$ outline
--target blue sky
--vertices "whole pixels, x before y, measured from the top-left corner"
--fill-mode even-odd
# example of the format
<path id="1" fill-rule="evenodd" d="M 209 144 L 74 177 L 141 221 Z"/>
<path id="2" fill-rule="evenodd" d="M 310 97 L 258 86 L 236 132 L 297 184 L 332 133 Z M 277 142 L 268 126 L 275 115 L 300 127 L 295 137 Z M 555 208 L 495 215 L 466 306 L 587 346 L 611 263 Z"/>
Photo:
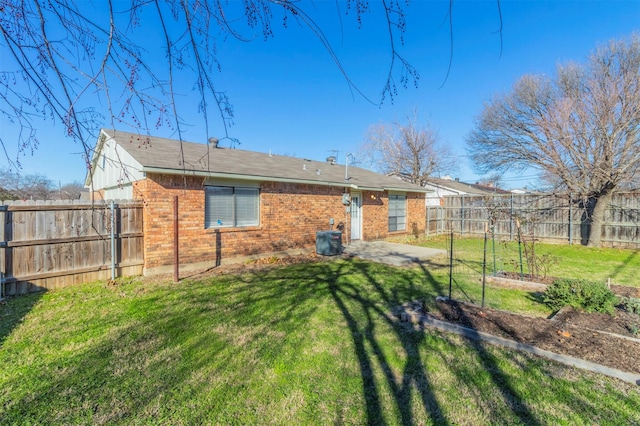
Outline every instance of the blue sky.
<path id="1" fill-rule="evenodd" d="M 623 38 L 640 29 L 640 1 L 526 1 L 502 0 L 501 5 L 503 25 L 502 36 L 502 55 L 499 33 L 500 22 L 495 1 L 455 1 L 453 5 L 453 60 L 450 74 L 446 79 L 449 56 L 450 33 L 447 18 L 449 1 L 414 1 L 406 9 L 407 27 L 404 44 L 398 51 L 421 73 L 418 87 L 401 88 L 392 103 L 388 98 L 381 106 L 373 105 L 350 89 L 344 77 L 327 52 L 310 31 L 290 21 L 287 29 L 274 20 L 275 37 L 265 41 L 260 36 L 248 44 L 234 40 L 218 41 L 218 57 L 223 70 L 216 74 L 218 89 L 226 92 L 234 106 L 235 122 L 229 134 L 240 140 L 242 149 L 323 160 L 337 149 L 340 164 L 347 152 L 356 153 L 371 124 L 401 120 L 416 109 L 437 128 L 442 139 L 459 157 L 459 168 L 452 175 L 468 181 L 478 180 L 465 156 L 464 140 L 486 100 L 496 93 L 507 91 L 520 76 L 529 73 L 552 74 L 556 64 L 571 61 L 583 61 L 596 46 L 612 38 Z M 370 99 L 378 101 L 388 68 L 390 51 L 379 4 L 373 0 L 359 30 L 353 14 L 343 16 L 341 27 L 334 1 L 315 1 L 306 9 L 320 24 L 349 77 Z M 83 181 L 85 173 L 80 147 L 64 137 L 64 126 L 43 122 L 39 132 L 41 144 L 38 150 L 21 158 L 23 174 L 43 174 L 56 182 Z M 220 136 L 222 131 L 217 121 L 207 136 L 189 84 L 184 83 L 177 94 L 190 125 L 184 135 L 185 140 L 205 142 L 208 136 Z M 535 180 L 531 174 L 520 176 L 507 175 L 504 184 L 508 187 L 534 186 Z M 1 122 L 3 139 L 17 131 L 4 117 Z M 159 128 L 155 135 L 171 136 L 171 129 Z M 3 157 L 0 166 L 7 162 Z"/>

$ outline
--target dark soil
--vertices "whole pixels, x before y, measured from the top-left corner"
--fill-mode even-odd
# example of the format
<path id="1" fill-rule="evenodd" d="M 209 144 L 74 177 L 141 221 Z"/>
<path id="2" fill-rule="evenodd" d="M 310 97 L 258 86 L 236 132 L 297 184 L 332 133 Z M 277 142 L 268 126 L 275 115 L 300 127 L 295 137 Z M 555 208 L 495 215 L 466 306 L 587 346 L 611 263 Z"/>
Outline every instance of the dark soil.
<path id="1" fill-rule="evenodd" d="M 640 334 L 636 335 L 632 333 L 634 324 L 640 328 L 640 316 L 618 309 L 614 315 L 602 314 L 588 314 L 569 309 L 562 311 L 551 319 L 532 317 L 486 308 L 482 309 L 478 306 L 454 301 L 442 301 L 436 303 L 438 308 L 425 314 L 437 319 L 459 324 L 472 329 L 534 346 L 553 352 L 572 356 L 628 372 L 640 374 Z"/>

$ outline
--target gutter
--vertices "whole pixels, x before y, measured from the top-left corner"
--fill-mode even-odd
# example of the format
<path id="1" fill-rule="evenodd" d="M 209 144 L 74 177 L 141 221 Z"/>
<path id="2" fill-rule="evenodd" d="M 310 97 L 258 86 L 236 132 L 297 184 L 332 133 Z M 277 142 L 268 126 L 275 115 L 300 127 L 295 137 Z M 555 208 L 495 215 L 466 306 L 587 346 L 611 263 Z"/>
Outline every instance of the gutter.
<path id="1" fill-rule="evenodd" d="M 202 171 L 185 170 L 167 169 L 155 167 L 143 167 L 142 170 L 145 173 L 154 173 L 176 175 L 182 175 L 208 177 L 243 180 L 256 181 L 260 182 L 265 181 L 308 184 L 335 187 L 344 187 L 357 188 L 356 185 L 340 182 L 321 181 L 297 179 L 293 178 L 284 178 L 265 176 L 248 175 L 229 173 Z"/>
<path id="2" fill-rule="evenodd" d="M 417 188 L 379 187 L 359 186 L 355 184 L 344 182 L 309 180 L 303 179 L 250 175 L 205 171 L 184 170 L 168 169 L 156 167 L 143 167 L 141 172 L 150 173 L 196 176 L 218 178 L 255 181 L 259 182 L 266 181 L 289 183 L 307 184 L 334 187 L 347 187 L 356 190 L 366 190 L 378 192 L 388 191 L 411 192 L 424 193 L 435 192 L 432 190 Z"/>

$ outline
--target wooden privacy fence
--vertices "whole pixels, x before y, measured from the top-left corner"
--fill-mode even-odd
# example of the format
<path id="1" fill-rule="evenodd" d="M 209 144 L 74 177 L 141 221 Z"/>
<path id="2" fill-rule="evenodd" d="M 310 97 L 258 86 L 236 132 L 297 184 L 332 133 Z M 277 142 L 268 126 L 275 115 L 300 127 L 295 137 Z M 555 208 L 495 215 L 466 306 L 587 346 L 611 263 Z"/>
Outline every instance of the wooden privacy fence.
<path id="1" fill-rule="evenodd" d="M 543 194 L 496 194 L 487 196 L 473 195 L 445 196 L 443 206 L 427 206 L 427 234 L 433 235 L 453 231 L 461 235 L 478 236 L 482 235 L 487 227 L 493 227 L 496 237 L 510 240 L 517 239 L 516 222 L 520 223 L 522 235 L 552 242 L 567 242 L 571 244 L 586 244 L 591 225 L 579 200 L 574 199 L 569 195 Z M 635 248 L 640 247 L 640 192 L 616 193 L 607 207 L 604 223 L 601 228 L 602 242 L 604 246 Z"/>
<path id="2" fill-rule="evenodd" d="M 0 205 L 0 216 L 3 220 L 0 230 L 0 250 L 1 296 L 19 294 L 47 289 L 53 289 L 79 283 L 127 275 L 138 275 L 142 273 L 143 263 L 143 240 L 142 205 L 131 201 L 117 202 L 74 201 L 6 201 Z"/>

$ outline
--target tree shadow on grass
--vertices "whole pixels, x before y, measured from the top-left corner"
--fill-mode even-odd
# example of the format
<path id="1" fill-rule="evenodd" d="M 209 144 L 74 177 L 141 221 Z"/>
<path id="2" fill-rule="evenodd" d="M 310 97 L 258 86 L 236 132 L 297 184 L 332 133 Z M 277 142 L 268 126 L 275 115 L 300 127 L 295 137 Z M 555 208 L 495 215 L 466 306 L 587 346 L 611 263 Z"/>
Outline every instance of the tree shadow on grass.
<path id="1" fill-rule="evenodd" d="M 373 371 L 375 363 L 383 372 L 388 386 L 391 390 L 400 414 L 400 422 L 406 425 L 414 423 L 411 406 L 411 393 L 414 388 L 418 391 L 426 415 L 437 424 L 448 424 L 449 422 L 435 395 L 434 386 L 420 356 L 420 346 L 424 343 L 426 332 L 417 333 L 409 331 L 390 317 L 390 312 L 396 307 L 420 295 L 419 289 L 429 287 L 442 295 L 445 289 L 431 274 L 425 266 L 419 264 L 420 278 L 417 284 L 414 277 L 404 276 L 399 270 L 394 276 L 397 285 L 383 286 L 369 270 L 371 264 L 355 261 L 354 265 L 364 276 L 375 291 L 364 294 L 353 286 L 341 282 L 338 273 L 329 286 L 333 298 L 343 315 L 353 336 L 354 349 L 358 358 L 363 382 L 363 390 L 367 404 L 367 419 L 369 424 L 377 424 L 383 422 L 378 388 Z M 502 372 L 496 359 L 489 353 L 481 342 L 472 341 L 470 347 L 476 351 L 484 369 L 488 372 L 497 389 L 501 392 L 504 401 L 521 423 L 535 425 L 540 424 L 519 393 L 511 386 L 509 376 Z M 387 365 L 387 360 L 375 337 L 375 321 L 373 317 L 377 317 L 393 328 L 407 358 L 400 380 Z M 356 303 L 365 314 L 364 318 L 358 319 L 348 305 Z M 370 356 L 366 346 L 371 347 Z"/>
<path id="2" fill-rule="evenodd" d="M 484 371 L 488 373 L 497 390 L 501 393 L 504 402 L 518 418 L 521 424 L 536 425 L 541 424 L 528 407 L 527 403 L 512 384 L 510 376 L 503 372 L 499 366 L 498 361 L 487 349 L 486 344 L 479 339 L 469 339 L 469 346 L 474 349 L 478 356 Z M 464 310 L 458 310 L 458 314 L 461 316 L 460 322 L 464 324 L 473 324 L 473 319 L 467 316 Z M 455 303 L 453 300 L 446 303 Z M 509 332 L 506 328 L 502 330 Z M 464 376 L 459 378 L 463 380 Z"/>
<path id="3" fill-rule="evenodd" d="M 26 373 L 35 384 L 26 394 L 15 394 L 5 412 L 7 421 L 41 423 L 127 423 L 133 419 L 142 423 L 234 423 L 253 424 L 278 421 L 267 417 L 274 414 L 271 398 L 287 402 L 286 397 L 302 388 L 309 377 L 303 364 L 292 371 L 286 362 L 306 356 L 290 352 L 312 349 L 303 340 L 316 328 L 309 326 L 309 320 L 326 321 L 327 315 L 339 318 L 328 320 L 338 328 L 349 331 L 349 346 L 356 358 L 345 357 L 347 365 L 355 360 L 361 381 L 364 409 L 346 420 L 350 422 L 417 424 L 431 421 L 437 424 L 453 423 L 437 388 L 436 372 L 428 370 L 426 357 L 442 357 L 442 367 L 456 374 L 460 384 L 475 393 L 476 403 L 488 405 L 497 421 L 540 424 L 514 385 L 514 378 L 502 370 L 496 357 L 482 345 L 468 343 L 510 411 L 506 414 L 493 406 L 494 395 L 482 395 L 483 386 L 470 381 L 463 366 L 449 364 L 446 353 L 431 344 L 432 333 L 399 323 L 391 314 L 393 308 L 409 300 L 431 297 L 446 291 L 423 264 L 417 268 L 393 268 L 356 260 L 341 261 L 273 268 L 231 276 L 221 276 L 166 285 L 146 296 L 101 301 L 101 306 L 124 302 L 128 306 L 115 318 L 106 318 L 110 323 L 104 332 L 74 346 L 49 365 L 36 365 Z M 335 371 L 314 371 L 319 377 L 309 386 L 322 388 Z M 329 399 L 338 396 L 329 389 L 318 405 L 340 407 L 341 402 Z M 255 390 L 268 375 L 272 376 L 268 386 L 284 383 L 283 388 Z M 388 335 L 399 347 L 400 361 L 389 350 Z M 335 422 L 343 420 L 342 411 L 328 409 Z M 331 306 L 317 319 L 318 304 Z"/>
<path id="4" fill-rule="evenodd" d="M 48 360 L 25 372 L 24 380 L 30 382 L 28 392 L 13 396 L 5 412 L 7 422 L 22 423 L 113 424 L 137 418 L 143 423 L 196 423 L 223 424 L 239 412 L 247 416 L 241 420 L 249 425 L 261 422 L 250 409 L 243 413 L 247 382 L 253 380 L 254 366 L 282 350 L 282 341 L 289 329 L 302 329 L 315 310 L 314 297 L 326 285 L 316 280 L 317 269 L 293 268 L 282 272 L 268 271 L 232 277 L 218 277 L 222 282 L 213 286 L 186 281 L 176 285 L 166 284 L 147 295 L 144 288 L 138 293 L 140 297 L 118 299 L 119 288 L 113 286 L 114 304 L 120 303 L 126 306 L 111 318 L 108 314 L 99 325 L 91 320 L 84 325 L 102 330 L 88 339 L 73 339 L 32 343 L 48 354 Z M 189 396 L 212 395 L 212 401 L 189 401 Z M 225 410 L 237 410 L 235 414 L 226 414 Z M 203 413 L 211 417 L 206 422 Z"/>
<path id="5" fill-rule="evenodd" d="M 329 283 L 329 291 L 344 318 L 351 333 L 356 354 L 363 382 L 363 392 L 366 403 L 367 424 L 385 424 L 379 388 L 382 386 L 376 382 L 374 371 L 376 366 L 382 371 L 397 406 L 401 424 L 406 425 L 414 423 L 411 405 L 412 390 L 416 387 L 427 416 L 439 424 L 449 424 L 436 397 L 420 356 L 419 347 L 425 335 L 408 333 L 390 316 L 391 308 L 399 304 L 398 296 L 417 295 L 417 290 L 410 279 L 408 291 L 397 293 L 398 287 L 392 287 L 393 291 L 387 291 L 368 271 L 368 263 L 353 261 L 355 266 L 375 289 L 375 297 L 370 293 L 364 293 L 356 286 L 342 281 L 339 269 Z M 376 338 L 376 325 L 380 320 L 393 328 L 407 358 L 400 380 L 392 370 L 382 348 Z M 400 274 L 397 279 L 404 281 Z"/>
<path id="6" fill-rule="evenodd" d="M 32 293 L 24 295 L 10 297 L 2 300 L 0 300 L 0 348 L 2 347 L 5 341 L 17 327 L 21 324 L 23 320 L 28 314 L 39 302 L 45 293 L 44 291 L 42 292 Z"/>
<path id="7" fill-rule="evenodd" d="M 629 267 L 629 266 L 635 259 L 638 255 L 639 254 L 639 250 L 634 250 L 629 253 L 629 254 L 622 262 L 622 264 L 616 267 L 611 275 L 611 278 L 614 279 L 618 277 L 623 271 Z"/>

